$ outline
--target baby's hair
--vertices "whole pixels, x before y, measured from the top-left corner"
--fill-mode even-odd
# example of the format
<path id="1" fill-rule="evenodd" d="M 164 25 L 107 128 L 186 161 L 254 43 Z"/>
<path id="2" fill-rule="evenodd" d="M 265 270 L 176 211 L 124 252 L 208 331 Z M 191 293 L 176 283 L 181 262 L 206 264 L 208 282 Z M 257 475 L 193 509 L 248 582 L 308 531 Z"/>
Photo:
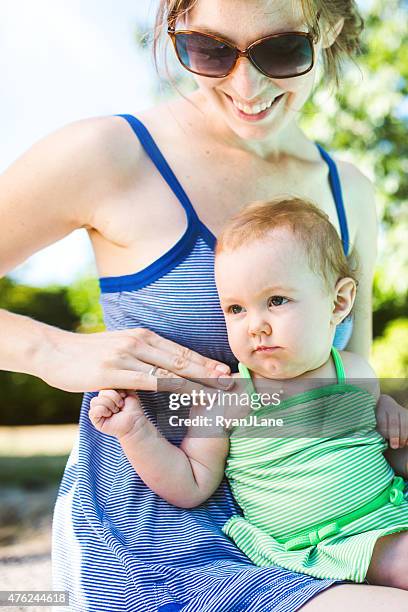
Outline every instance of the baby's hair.
<path id="1" fill-rule="evenodd" d="M 358 284 L 355 257 L 353 257 L 354 263 L 348 261 L 344 253 L 341 239 L 326 214 L 309 201 L 294 197 L 280 197 L 269 201 L 262 201 L 251 203 L 232 218 L 222 232 L 217 242 L 215 253 L 216 258 L 221 252 L 233 251 L 258 239 L 263 239 L 270 231 L 280 228 L 288 228 L 300 241 L 308 258 L 311 270 L 322 277 L 329 291 L 333 289 L 333 284 L 341 278 L 350 277 Z"/>

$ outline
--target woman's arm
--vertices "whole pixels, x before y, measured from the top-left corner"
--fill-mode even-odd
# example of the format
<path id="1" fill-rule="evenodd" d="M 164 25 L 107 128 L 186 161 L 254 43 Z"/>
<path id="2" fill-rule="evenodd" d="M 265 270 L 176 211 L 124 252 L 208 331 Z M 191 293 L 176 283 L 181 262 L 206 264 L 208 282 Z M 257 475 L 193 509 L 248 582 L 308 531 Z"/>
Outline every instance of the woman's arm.
<path id="1" fill-rule="evenodd" d="M 122 120 L 116 117 L 97 117 L 72 123 L 43 138 L 13 163 L 0 177 L 0 276 L 4 275 L 37 251 L 53 243 L 79 228 L 92 228 L 95 221 L 97 207 L 120 197 L 134 180 L 135 170 L 141 149 L 133 138 L 131 155 L 123 144 Z M 202 356 L 145 329 L 133 329 L 91 334 L 78 334 L 58 329 L 23 316 L 0 310 L 0 369 L 26 373 L 39 377 L 50 385 L 67 391 L 78 392 L 107 388 L 119 388 L 157 390 L 157 379 L 148 374 L 153 364 L 168 371 L 169 377 L 178 378 L 180 384 L 187 384 L 181 377 L 197 379 L 216 379 L 222 364 Z"/>
<path id="2" fill-rule="evenodd" d="M 408 409 L 398 404 L 392 397 L 385 395 L 381 395 L 377 404 L 376 411 L 377 429 L 382 436 L 389 441 L 390 447 L 383 453 L 387 460 L 398 475 L 408 478 Z"/>
<path id="3" fill-rule="evenodd" d="M 398 448 L 399 445 L 404 446 L 408 441 L 408 409 L 398 405 L 391 397 L 384 395 L 380 395 L 380 385 L 375 373 L 369 363 L 358 355 L 347 351 L 341 352 L 347 378 L 358 380 L 358 385 L 365 388 L 368 392 L 372 394 L 377 402 L 376 411 L 377 431 L 390 443 L 390 447 L 384 451 L 384 456 L 397 474 L 406 478 L 408 477 L 408 445 L 404 448 Z"/>
<path id="4" fill-rule="evenodd" d="M 37 251 L 68 235 L 75 229 L 91 226 L 94 207 L 106 186 L 95 180 L 95 166 L 100 162 L 105 166 L 100 154 L 105 122 L 97 118 L 74 122 L 41 139 L 13 163 L 0 177 L 0 276 L 4 275 Z M 0 310 L 1 341 L 0 346 L 0 369 L 28 373 L 44 378 L 58 361 L 59 344 L 70 344 L 71 334 L 20 315 Z M 64 388 L 64 384 L 56 384 Z"/>

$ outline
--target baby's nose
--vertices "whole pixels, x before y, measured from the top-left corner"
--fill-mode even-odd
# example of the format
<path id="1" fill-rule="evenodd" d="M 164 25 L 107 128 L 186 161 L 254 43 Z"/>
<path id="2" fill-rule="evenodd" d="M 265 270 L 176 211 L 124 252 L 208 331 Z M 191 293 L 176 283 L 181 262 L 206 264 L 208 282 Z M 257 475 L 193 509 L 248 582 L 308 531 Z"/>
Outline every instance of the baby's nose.
<path id="1" fill-rule="evenodd" d="M 265 334 L 270 335 L 272 331 L 270 323 L 263 317 L 259 316 L 251 317 L 251 319 L 248 330 L 250 335 L 256 335 Z"/>

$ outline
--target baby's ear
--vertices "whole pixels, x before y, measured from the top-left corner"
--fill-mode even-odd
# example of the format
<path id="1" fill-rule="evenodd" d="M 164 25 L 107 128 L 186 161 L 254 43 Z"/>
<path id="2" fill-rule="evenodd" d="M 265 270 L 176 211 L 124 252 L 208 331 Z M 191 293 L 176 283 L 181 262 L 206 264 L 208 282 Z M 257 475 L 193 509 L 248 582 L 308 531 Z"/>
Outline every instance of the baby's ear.
<path id="1" fill-rule="evenodd" d="M 331 321 L 335 326 L 342 322 L 351 311 L 356 297 L 356 283 L 351 277 L 341 278 L 336 284 L 332 315 Z"/>

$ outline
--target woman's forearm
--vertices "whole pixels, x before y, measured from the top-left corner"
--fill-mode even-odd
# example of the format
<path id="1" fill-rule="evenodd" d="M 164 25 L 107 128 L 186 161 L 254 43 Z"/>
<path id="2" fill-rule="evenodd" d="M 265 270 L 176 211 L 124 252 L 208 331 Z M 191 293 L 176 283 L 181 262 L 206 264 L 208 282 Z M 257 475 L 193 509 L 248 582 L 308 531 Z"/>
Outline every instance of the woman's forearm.
<path id="1" fill-rule="evenodd" d="M 145 362 L 174 372 L 174 376 L 189 378 L 218 378 L 221 374 L 219 368 L 229 367 L 220 362 L 205 358 L 197 353 L 192 352 L 191 360 L 180 367 L 173 365 L 180 362 L 179 356 L 181 347 L 144 328 L 137 328 L 90 333 L 77 333 L 60 329 L 25 316 L 16 314 L 0 309 L 0 370 L 5 370 L 30 374 L 38 377 L 51 386 L 65 391 L 79 393 L 104 389 L 157 390 L 157 378 L 143 371 L 141 365 L 153 343 L 157 352 L 157 362 Z M 193 357 L 199 357 L 199 367 Z"/>
<path id="2" fill-rule="evenodd" d="M 1 337 L 0 348 L 0 370 L 24 373 L 30 374 L 41 378 L 46 364 L 44 356 L 50 352 L 52 344 L 52 337 L 53 333 L 64 333 L 64 331 L 32 319 L 26 316 L 17 314 L 1 309 L 0 310 L 0 333 Z M 51 363 L 53 357 L 50 355 Z"/>

